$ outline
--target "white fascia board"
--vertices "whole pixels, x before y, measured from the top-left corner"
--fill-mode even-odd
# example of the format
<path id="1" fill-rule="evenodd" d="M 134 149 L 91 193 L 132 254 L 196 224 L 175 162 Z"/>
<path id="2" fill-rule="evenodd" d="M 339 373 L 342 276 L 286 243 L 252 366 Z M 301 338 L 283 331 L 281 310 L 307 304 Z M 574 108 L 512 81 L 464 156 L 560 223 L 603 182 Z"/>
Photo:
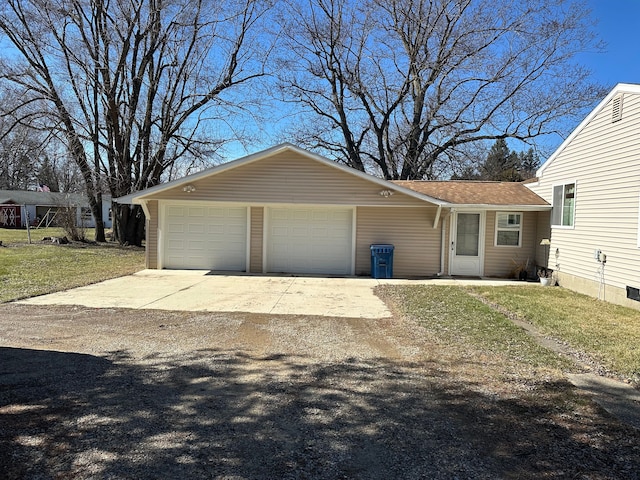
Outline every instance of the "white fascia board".
<path id="1" fill-rule="evenodd" d="M 379 185 L 385 189 L 401 193 L 414 198 L 440 206 L 450 206 L 448 202 L 419 193 L 385 180 L 341 164 L 322 156 L 308 151 L 289 143 L 284 143 L 270 148 L 202 171 L 182 178 L 114 199 L 117 203 L 132 204 L 140 204 L 145 197 L 213 175 L 216 175 L 229 170 L 255 162 L 288 150 L 342 171 Z"/>
<path id="2" fill-rule="evenodd" d="M 575 138 L 600 112 L 611 100 L 612 98 L 621 93 L 625 93 L 640 94 L 640 84 L 629 84 L 619 83 L 614 88 L 591 112 L 572 132 L 562 143 L 556 150 L 540 167 L 536 173 L 536 177 L 540 178 L 543 175 L 544 171 L 553 161 Z"/>
<path id="3" fill-rule="evenodd" d="M 456 210 L 465 209 L 474 210 L 482 210 L 519 211 L 547 211 L 552 209 L 552 205 L 509 205 L 499 204 L 495 205 L 491 204 L 452 204 L 451 207 Z"/>

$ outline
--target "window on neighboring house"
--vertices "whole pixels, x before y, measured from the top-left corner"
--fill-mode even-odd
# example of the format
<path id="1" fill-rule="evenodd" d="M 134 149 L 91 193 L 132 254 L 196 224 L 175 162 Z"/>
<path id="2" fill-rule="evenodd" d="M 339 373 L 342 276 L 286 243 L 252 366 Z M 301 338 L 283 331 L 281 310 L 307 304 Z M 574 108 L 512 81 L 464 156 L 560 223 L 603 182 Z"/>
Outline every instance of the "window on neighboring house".
<path id="1" fill-rule="evenodd" d="M 92 215 L 91 208 L 89 207 L 81 207 L 81 217 L 83 221 L 91 221 L 92 219 Z"/>
<path id="2" fill-rule="evenodd" d="M 495 246 L 510 246 L 521 247 L 521 242 L 522 218 L 522 213 L 498 212 L 496 215 L 496 225 Z"/>
<path id="3" fill-rule="evenodd" d="M 568 183 L 563 185 L 557 185 L 553 187 L 553 200 L 552 221 L 552 225 L 557 226 L 574 226 L 575 202 L 575 193 L 576 187 L 575 183 Z"/>

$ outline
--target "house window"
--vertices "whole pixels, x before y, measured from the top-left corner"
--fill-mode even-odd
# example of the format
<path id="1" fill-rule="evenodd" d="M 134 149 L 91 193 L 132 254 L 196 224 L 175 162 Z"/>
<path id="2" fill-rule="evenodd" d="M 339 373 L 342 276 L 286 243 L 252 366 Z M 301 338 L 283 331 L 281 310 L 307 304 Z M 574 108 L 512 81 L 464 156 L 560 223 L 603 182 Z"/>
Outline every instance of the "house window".
<path id="1" fill-rule="evenodd" d="M 500 212 L 496 212 L 496 225 L 495 246 L 506 246 L 521 247 L 522 218 L 522 213 Z"/>
<path id="2" fill-rule="evenodd" d="M 557 226 L 568 226 L 572 227 L 574 225 L 575 203 L 575 197 L 576 183 L 568 183 L 563 185 L 557 185 L 553 187 L 553 200 L 552 221 L 552 225 Z"/>
<path id="3" fill-rule="evenodd" d="M 90 208 L 88 207 L 81 207 L 81 215 L 82 221 L 91 221 L 93 217 L 92 218 L 92 213 Z"/>

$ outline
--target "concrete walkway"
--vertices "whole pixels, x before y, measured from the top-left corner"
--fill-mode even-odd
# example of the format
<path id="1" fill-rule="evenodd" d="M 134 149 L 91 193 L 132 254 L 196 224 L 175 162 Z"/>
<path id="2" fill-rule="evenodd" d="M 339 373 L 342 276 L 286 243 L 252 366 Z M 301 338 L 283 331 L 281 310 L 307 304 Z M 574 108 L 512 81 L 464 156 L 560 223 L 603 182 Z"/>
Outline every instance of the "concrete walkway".
<path id="1" fill-rule="evenodd" d="M 591 396 L 593 400 L 611 414 L 623 422 L 640 430 L 640 392 L 628 384 L 605 377 L 589 373 L 586 374 L 569 374 L 568 378 L 571 383 L 578 388 Z"/>

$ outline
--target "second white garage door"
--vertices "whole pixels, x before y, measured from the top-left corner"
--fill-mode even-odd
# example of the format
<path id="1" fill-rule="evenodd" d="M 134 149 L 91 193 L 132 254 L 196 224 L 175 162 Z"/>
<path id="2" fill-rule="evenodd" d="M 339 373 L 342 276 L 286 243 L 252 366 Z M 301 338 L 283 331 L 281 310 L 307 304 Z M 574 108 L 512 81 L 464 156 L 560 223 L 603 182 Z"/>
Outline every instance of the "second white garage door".
<path id="1" fill-rule="evenodd" d="M 163 267 L 171 269 L 206 269 L 228 271 L 245 271 L 247 254 L 247 207 L 242 207 L 196 205 L 167 205 L 165 209 L 164 224 L 166 242 Z"/>
<path id="2" fill-rule="evenodd" d="M 352 235 L 353 209 L 346 208 L 286 207 L 288 208 L 267 208 L 267 232 L 266 239 L 267 271 L 274 273 L 299 273 L 352 275 Z"/>

